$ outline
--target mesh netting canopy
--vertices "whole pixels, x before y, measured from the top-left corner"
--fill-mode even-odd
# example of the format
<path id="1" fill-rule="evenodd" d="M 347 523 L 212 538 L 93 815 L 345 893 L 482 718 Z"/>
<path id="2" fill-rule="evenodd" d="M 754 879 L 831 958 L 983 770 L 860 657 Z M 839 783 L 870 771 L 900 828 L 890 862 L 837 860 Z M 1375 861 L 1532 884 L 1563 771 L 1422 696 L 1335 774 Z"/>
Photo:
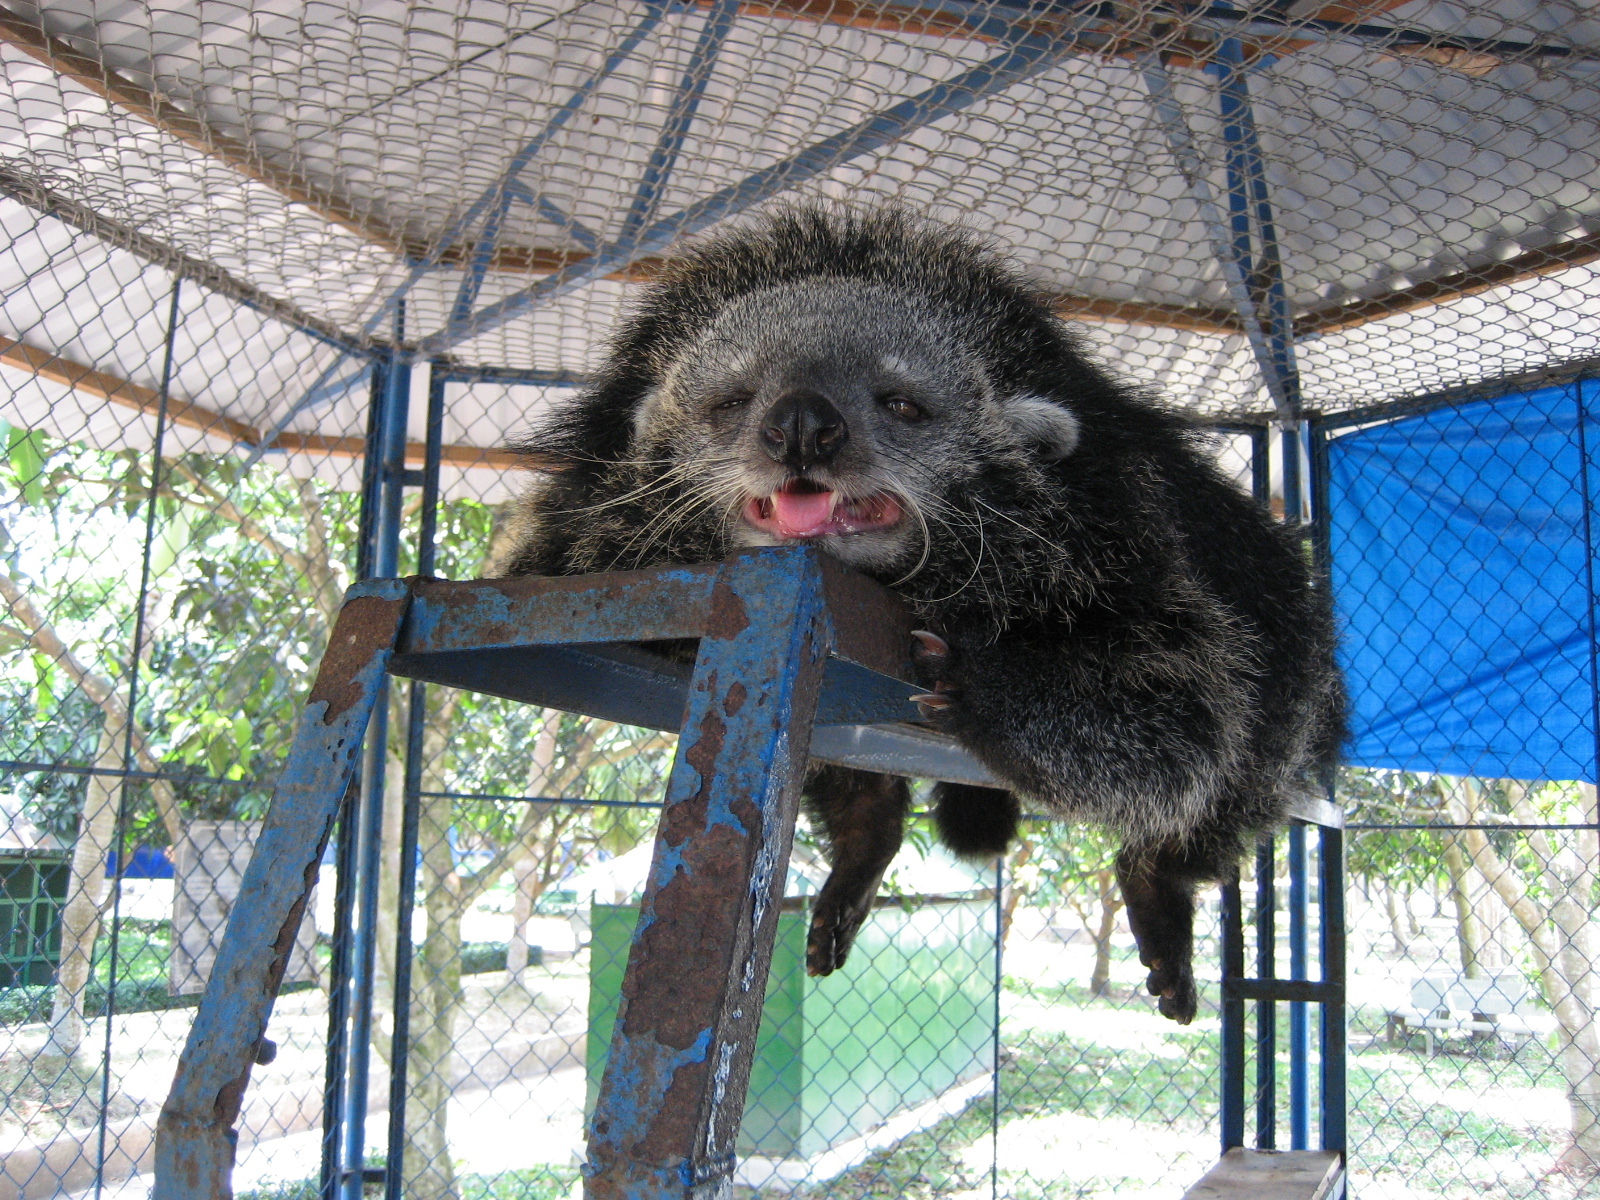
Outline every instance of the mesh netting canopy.
<path id="1" fill-rule="evenodd" d="M 272 454 L 304 474 L 341 452 L 367 401 L 368 346 L 400 340 L 422 356 L 515 372 L 514 386 L 459 387 L 448 405 L 446 475 L 507 465 L 494 451 L 556 389 L 582 384 L 629 294 L 676 241 L 785 197 L 897 202 L 983 230 L 1018 261 L 1119 370 L 1205 416 L 1340 409 L 1581 363 L 1600 347 L 1600 199 L 1600 27 L 1577 2 L 1285 4 L 856 3 L 851 0 L 405 4 L 368 2 L 108 3 L 87 0 L 28 7 L 13 1 L 0 11 L 0 219 L 9 235 L 4 362 L 28 372 L 10 420 L 105 445 L 137 444 L 154 415 L 107 417 L 106 391 L 134 411 L 159 385 L 166 279 L 174 270 L 206 285 L 184 311 L 173 396 L 194 406 L 180 422 L 210 448 Z"/>

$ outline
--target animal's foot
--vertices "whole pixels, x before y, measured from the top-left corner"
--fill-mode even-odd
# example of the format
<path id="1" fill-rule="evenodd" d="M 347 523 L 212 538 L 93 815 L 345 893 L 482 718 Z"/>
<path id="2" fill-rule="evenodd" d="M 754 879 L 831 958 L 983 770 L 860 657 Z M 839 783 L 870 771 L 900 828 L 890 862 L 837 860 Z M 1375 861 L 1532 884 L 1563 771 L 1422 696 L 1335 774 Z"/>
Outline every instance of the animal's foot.
<path id="1" fill-rule="evenodd" d="M 836 896 L 830 896 L 826 888 L 816 901 L 808 936 L 806 962 L 807 975 L 818 977 L 827 976 L 842 967 L 870 908 L 871 894 L 864 901 L 848 902 Z"/>
<path id="2" fill-rule="evenodd" d="M 1143 960 L 1151 968 L 1147 980 L 1148 992 L 1158 998 L 1158 1012 L 1184 1026 L 1192 1023 L 1198 1011 L 1198 997 L 1190 962 L 1183 958 Z"/>
<path id="3" fill-rule="evenodd" d="M 931 690 L 910 697 L 918 706 L 924 720 L 937 725 L 946 721 L 960 697 L 960 689 L 946 677 L 952 663 L 952 650 L 947 640 L 929 631 L 919 630 L 912 633 L 913 642 L 912 659 L 923 685 Z"/>

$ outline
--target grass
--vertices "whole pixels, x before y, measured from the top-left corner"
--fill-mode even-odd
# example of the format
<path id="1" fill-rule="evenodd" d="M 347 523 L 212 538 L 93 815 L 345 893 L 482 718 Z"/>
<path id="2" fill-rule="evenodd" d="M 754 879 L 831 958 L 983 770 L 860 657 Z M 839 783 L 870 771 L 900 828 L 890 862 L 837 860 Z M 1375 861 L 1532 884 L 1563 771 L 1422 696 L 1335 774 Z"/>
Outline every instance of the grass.
<path id="1" fill-rule="evenodd" d="M 456 1195 L 459 1200 L 566 1200 L 574 1195 L 580 1174 L 573 1168 L 545 1167 L 536 1169 L 513 1171 L 491 1176 L 469 1174 L 456 1176 Z M 318 1200 L 320 1192 L 318 1183 L 314 1179 L 274 1184 L 235 1194 L 235 1200 Z M 368 1184 L 364 1190 L 367 1195 L 381 1194 L 381 1186 Z M 368 1164 L 382 1166 L 379 1160 Z"/>

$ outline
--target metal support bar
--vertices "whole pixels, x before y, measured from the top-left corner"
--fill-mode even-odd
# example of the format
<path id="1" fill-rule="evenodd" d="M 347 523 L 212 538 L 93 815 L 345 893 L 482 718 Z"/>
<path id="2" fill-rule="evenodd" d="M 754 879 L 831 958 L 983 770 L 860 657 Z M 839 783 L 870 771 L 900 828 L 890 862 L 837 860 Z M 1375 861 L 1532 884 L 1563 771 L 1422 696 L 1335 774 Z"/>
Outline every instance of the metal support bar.
<path id="1" fill-rule="evenodd" d="M 301 715 L 293 747 L 243 880 L 170 1092 L 159 1118 L 152 1200 L 219 1200 L 230 1195 L 235 1139 L 233 1125 L 336 814 L 354 772 L 361 739 L 377 701 L 389 656 L 407 606 L 407 589 L 396 580 L 357 584 L 348 591 L 314 687 Z"/>
<path id="2" fill-rule="evenodd" d="M 1271 320 L 1261 310 L 1247 254 L 1248 240 L 1242 246 L 1232 222 L 1225 220 L 1212 195 L 1205 166 L 1173 88 L 1170 74 L 1158 53 L 1151 51 L 1137 57 L 1155 113 L 1200 219 L 1206 229 L 1227 290 L 1239 316 L 1265 384 L 1280 418 L 1287 422 L 1299 421 L 1300 407 L 1298 376 L 1293 368 L 1292 343 L 1273 343 Z M 1230 146 L 1230 208 L 1248 214 L 1253 207 L 1246 175 L 1235 176 Z M 1235 118 L 1231 126 L 1242 139 L 1242 127 Z M 1237 87 L 1229 108 L 1238 117 L 1232 106 L 1240 100 Z M 1248 113 L 1248 92 L 1242 96 Z"/>
<path id="3" fill-rule="evenodd" d="M 1214 200 L 1205 166 L 1173 88 L 1171 77 L 1159 54 L 1151 51 L 1137 57 L 1157 119 L 1203 226 L 1206 230 L 1227 291 L 1237 313 L 1276 409 L 1287 420 L 1295 412 L 1276 372 L 1273 355 L 1249 285 L 1247 266 L 1239 262 L 1230 226 Z"/>
<path id="4" fill-rule="evenodd" d="M 589 1159 L 583 1169 L 586 1200 L 704 1200 L 727 1195 L 775 933 L 815 707 L 833 634 L 816 556 L 757 550 L 732 559 L 719 575 L 693 676 L 690 703 L 668 787 L 651 869 L 622 985 L 622 1001 L 589 1133 Z"/>
<path id="5" fill-rule="evenodd" d="M 1240 1000 L 1289 1001 L 1304 1003 L 1328 1004 L 1341 1002 L 1344 994 L 1342 986 L 1323 981 L 1305 980 L 1246 978 L 1226 978 L 1223 983 L 1224 998 L 1236 998 Z"/>
<path id="6" fill-rule="evenodd" d="M 1276 1106 L 1277 1010 L 1273 1000 L 1258 1000 L 1255 1007 L 1256 1031 L 1255 1146 L 1259 1149 L 1276 1149 Z M 1258 840 L 1255 866 L 1256 882 L 1256 975 L 1259 980 L 1273 980 L 1276 975 L 1276 927 L 1275 844 L 1269 835 Z"/>
<path id="7" fill-rule="evenodd" d="M 457 244 L 465 233 L 491 207 L 459 289 L 448 328 L 454 330 L 471 311 L 493 256 L 501 222 L 513 200 L 525 198 L 528 193 L 518 180 L 521 173 L 580 110 L 598 86 L 618 70 L 659 23 L 666 11 L 660 4 L 648 4 L 644 18 L 627 33 L 594 74 L 577 87 L 535 135 L 512 157 L 498 180 L 481 194 L 436 242 L 435 248 L 426 259 L 413 264 L 406 278 L 374 317 L 379 320 L 387 309 L 402 299 L 422 276 L 438 265 L 444 250 Z"/>
<path id="8" fill-rule="evenodd" d="M 361 1200 L 372 1037 L 372 1011 L 375 982 L 384 789 L 387 760 L 389 686 L 386 675 L 379 683 L 366 739 L 358 799 L 341 831 L 341 867 L 354 869 L 354 878 L 346 884 L 352 907 L 344 956 L 345 976 L 335 982 L 344 992 L 339 1014 L 342 1019 L 341 1105 L 335 1142 L 338 1148 L 330 1177 L 323 1180 L 325 1192 L 352 1200 Z M 368 449 L 377 458 L 363 502 L 371 507 L 370 540 L 365 565 L 375 577 L 392 577 L 398 574 L 411 378 L 410 360 L 401 350 L 388 355 L 377 394 L 378 418 Z M 404 344 L 404 303 L 395 310 L 394 345 Z"/>
<path id="9" fill-rule="evenodd" d="M 698 201 L 670 217 L 655 222 L 631 236 L 621 237 L 596 253 L 527 288 L 479 310 L 467 321 L 423 340 L 420 347 L 427 354 L 442 353 L 458 342 L 493 330 L 524 311 L 568 293 L 736 213 L 866 153 L 899 140 L 911 132 L 1048 69 L 1062 54 L 1084 47 L 1085 36 L 1050 38 L 1022 33 L 1002 22 L 995 22 L 997 40 L 1008 47 L 989 60 L 900 103 L 872 115 L 845 130 Z M 1103 38 L 1087 40 L 1097 46 L 1108 44 Z"/>
<path id="10" fill-rule="evenodd" d="M 324 404 L 346 395 L 374 370 L 374 362 L 370 357 L 356 370 L 338 379 L 333 378 L 352 352 L 342 350 L 304 394 L 269 428 L 263 432 L 259 443 L 250 450 L 240 470 L 247 471 L 276 447 L 277 439 L 295 418 Z"/>
<path id="11" fill-rule="evenodd" d="M 654 217 L 710 78 L 716 60 L 740 7 L 740 0 L 713 0 L 655 147 L 643 173 L 630 208 L 622 223 L 621 236 L 625 238 L 634 234 Z"/>
<path id="12" fill-rule="evenodd" d="M 1337 990 L 1339 998 L 1325 1003 L 1320 1010 L 1321 1077 L 1320 1081 L 1321 1149 L 1346 1152 L 1346 1116 L 1347 1110 L 1345 981 L 1344 838 L 1342 829 L 1318 827 L 1319 843 L 1320 953 L 1324 986 Z"/>
<path id="13" fill-rule="evenodd" d="M 1305 825 L 1293 822 L 1288 830 L 1290 979 L 1304 981 L 1307 977 L 1308 870 Z M 1290 1004 L 1289 1021 L 1290 1061 L 1289 1065 L 1291 1150 L 1309 1149 L 1310 1098 L 1309 1093 L 1309 1014 L 1304 1001 Z"/>
<path id="14" fill-rule="evenodd" d="M 1288 407 L 1297 417 L 1302 406 L 1300 383 L 1294 351 L 1292 319 L 1288 306 L 1275 220 L 1249 92 L 1243 45 L 1236 39 L 1225 39 L 1217 48 L 1216 58 L 1208 69 L 1219 81 L 1218 98 L 1226 155 L 1225 159 L 1236 256 L 1251 291 L 1255 311 L 1267 344 L 1271 371 Z"/>
<path id="15" fill-rule="evenodd" d="M 1248 981 L 1242 980 L 1244 961 L 1242 898 L 1239 881 L 1236 877 L 1223 882 L 1221 889 L 1221 1045 L 1220 1132 L 1223 1153 L 1244 1144 L 1245 1095 L 1244 1091 L 1245 1061 L 1244 997 L 1237 986 Z"/>
<path id="16" fill-rule="evenodd" d="M 384 1175 L 385 1200 L 402 1200 L 405 1177 L 405 1143 L 408 1090 L 409 1021 L 413 959 L 413 916 L 426 723 L 426 684 L 413 680 L 408 687 L 406 746 L 399 845 L 390 1072 L 388 1141 Z M 444 398 L 444 365 L 434 362 L 430 367 L 418 556 L 418 576 L 431 576 L 434 570 Z"/>

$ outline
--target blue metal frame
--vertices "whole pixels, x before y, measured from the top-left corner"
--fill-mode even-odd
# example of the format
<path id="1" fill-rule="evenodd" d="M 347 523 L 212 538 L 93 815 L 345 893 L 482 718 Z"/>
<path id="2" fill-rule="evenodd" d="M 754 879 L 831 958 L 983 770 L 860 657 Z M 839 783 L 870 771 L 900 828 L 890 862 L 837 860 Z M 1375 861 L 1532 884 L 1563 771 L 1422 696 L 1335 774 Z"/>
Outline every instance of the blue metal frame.
<path id="1" fill-rule="evenodd" d="M 1247 1105 L 1246 1001 L 1255 1001 L 1254 1146 L 1262 1151 L 1278 1148 L 1278 1003 L 1288 1004 L 1288 1136 L 1291 1151 L 1312 1148 L 1313 1123 L 1311 1005 L 1318 1006 L 1318 1050 L 1315 1112 L 1318 1149 L 1344 1154 L 1346 1147 L 1346 1099 L 1344 855 L 1342 816 L 1334 802 L 1332 780 L 1327 781 L 1328 800 L 1306 803 L 1293 813 L 1287 834 L 1289 963 L 1287 978 L 1277 975 L 1277 932 L 1276 843 L 1269 837 L 1258 842 L 1255 858 L 1255 976 L 1245 977 L 1245 923 L 1241 891 L 1236 881 L 1223 887 L 1222 924 L 1221 1140 L 1224 1152 L 1245 1145 Z M 1270 495 L 1268 435 L 1265 427 L 1252 430 L 1252 493 L 1264 503 Z M 1324 511 L 1325 476 L 1321 437 L 1313 430 L 1311 465 L 1315 490 L 1313 516 Z M 1319 521 L 1309 528 L 1313 558 L 1326 576 L 1326 535 Z M 1312 904 L 1316 907 L 1318 978 L 1310 978 Z M 1309 831 L 1315 831 L 1318 887 L 1312 897 Z"/>
<path id="2" fill-rule="evenodd" d="M 343 904 L 336 917 L 328 1042 L 328 1070 L 321 1191 L 325 1200 L 360 1200 L 364 1183 L 370 1182 L 365 1164 L 365 1134 L 372 1034 L 372 1007 L 376 960 L 384 783 L 388 729 L 389 689 L 386 676 L 377 686 L 357 789 L 348 797 L 340 823 L 336 857 L 337 889 Z M 365 464 L 362 531 L 357 566 L 358 578 L 390 578 L 399 572 L 404 491 L 409 481 L 405 461 L 412 364 L 404 349 L 405 307 L 403 300 L 394 308 L 394 345 L 374 362 L 373 408 Z"/>
<path id="3" fill-rule="evenodd" d="M 153 1200 L 217 1200 L 230 1194 L 237 1116 L 253 1063 L 262 1056 L 264 1031 L 332 826 L 357 768 L 360 749 L 409 600 L 405 586 L 395 579 L 357 583 L 347 594 L 314 687 L 302 711 L 294 742 L 245 876 L 158 1124 Z"/>
<path id="4" fill-rule="evenodd" d="M 499 180 L 482 194 L 440 239 L 437 247 L 429 257 L 413 266 L 405 282 L 400 285 L 390 303 L 404 295 L 426 272 L 436 266 L 443 251 L 454 244 L 489 209 L 453 306 L 448 330 L 458 329 L 469 317 L 496 249 L 500 227 L 512 203 L 533 198 L 518 177 L 578 112 L 600 84 L 622 66 L 659 23 L 667 11 L 663 5 L 650 4 L 643 19 L 629 31 L 596 72 L 574 90 L 540 130 L 508 163 Z M 539 205 L 541 213 L 566 216 L 547 200 Z"/>
<path id="5" fill-rule="evenodd" d="M 716 59 L 738 13 L 740 0 L 713 0 L 697 43 L 693 50 L 668 115 L 637 188 L 633 201 L 621 227 L 621 236 L 625 238 L 634 234 L 653 218 L 709 82 Z"/>
<path id="6" fill-rule="evenodd" d="M 420 679 L 442 674 L 458 685 L 493 684 L 493 664 L 518 653 L 624 641 L 699 638 L 700 655 L 678 709 L 683 732 L 660 829 L 656 861 L 592 1141 L 589 1194 L 684 1199 L 728 1171 L 754 1039 L 779 900 L 813 717 L 870 724 L 912 717 L 911 615 L 897 598 L 807 547 L 745 551 L 721 564 L 566 579 L 533 578 L 471 582 L 372 580 L 354 586 L 333 633 L 162 1119 L 156 1194 L 160 1200 L 216 1200 L 227 1193 L 233 1157 L 232 1125 L 333 820 L 350 791 L 364 732 L 368 752 L 360 802 L 345 806 L 340 893 L 353 920 L 342 932 L 348 978 L 336 984 L 344 1019 L 331 1032 L 344 1050 L 329 1066 L 344 1087 L 323 1195 L 354 1197 L 371 1181 L 397 1195 L 398 1156 L 386 1172 L 363 1169 L 364 1061 L 370 1040 L 371 914 L 382 791 L 373 787 L 387 674 Z M 375 441 L 393 451 L 404 364 L 391 364 Z M 719 985 L 685 990 L 674 983 L 673 964 L 700 977 L 710 962 Z M 436 444 L 442 413 L 437 386 L 430 405 L 431 438 Z M 373 562 L 390 561 L 380 520 Z M 413 801 L 418 793 L 415 765 L 407 782 Z M 404 1129 L 391 1113 L 390 1138 Z M 696 955 L 675 945 L 690 937 Z"/>
<path id="7" fill-rule="evenodd" d="M 693 203 L 676 214 L 654 222 L 632 234 L 621 236 L 590 256 L 518 292 L 478 310 L 465 320 L 420 342 L 427 354 L 444 353 L 457 342 L 488 332 L 530 308 L 553 300 L 726 218 L 842 164 L 905 137 L 909 133 L 1048 69 L 1062 54 L 1087 47 L 1103 48 L 1107 39 L 1085 35 L 1048 38 L 1022 31 L 1002 21 L 973 21 L 974 31 L 992 36 L 1006 48 L 993 58 L 925 91 L 870 116 L 843 131 Z"/>

